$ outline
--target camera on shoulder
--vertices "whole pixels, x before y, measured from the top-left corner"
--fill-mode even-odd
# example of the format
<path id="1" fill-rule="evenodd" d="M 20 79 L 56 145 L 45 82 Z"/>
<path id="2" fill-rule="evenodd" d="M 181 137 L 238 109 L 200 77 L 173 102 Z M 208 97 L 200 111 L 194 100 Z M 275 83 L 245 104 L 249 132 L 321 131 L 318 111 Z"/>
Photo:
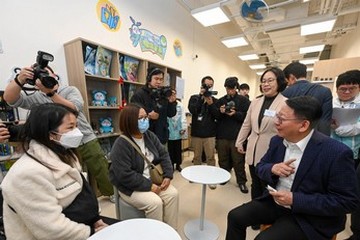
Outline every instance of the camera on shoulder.
<path id="1" fill-rule="evenodd" d="M 48 63 L 53 61 L 54 59 L 53 55 L 50 54 L 45 52 L 39 51 L 38 50 L 36 61 L 33 72 L 34 72 L 34 76 L 31 80 L 30 78 L 26 79 L 27 83 L 34 86 L 37 79 L 39 79 L 43 85 L 47 88 L 52 89 L 58 82 L 54 77 L 50 76 L 48 71 L 45 69 L 48 65 Z"/>
<path id="2" fill-rule="evenodd" d="M 210 97 L 214 95 L 217 95 L 218 93 L 219 92 L 210 90 L 210 88 L 211 87 L 207 86 L 204 82 L 201 87 L 205 90 L 203 94 L 204 97 Z"/>

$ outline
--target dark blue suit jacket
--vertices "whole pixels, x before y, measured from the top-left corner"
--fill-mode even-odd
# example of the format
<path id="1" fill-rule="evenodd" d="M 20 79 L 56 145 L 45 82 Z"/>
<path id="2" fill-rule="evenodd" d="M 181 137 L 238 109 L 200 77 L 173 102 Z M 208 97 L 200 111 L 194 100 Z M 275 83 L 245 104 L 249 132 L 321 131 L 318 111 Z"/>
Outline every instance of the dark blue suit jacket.
<path id="1" fill-rule="evenodd" d="M 293 183 L 291 190 L 293 194 L 293 204 L 291 208 L 296 220 L 309 239 L 313 240 L 329 239 L 335 234 L 343 230 L 345 225 L 346 215 L 356 209 L 359 202 L 359 197 L 353 159 L 352 150 L 345 145 L 330 138 L 319 132 L 315 131 L 307 145 L 304 152 Z M 267 152 L 256 167 L 257 174 L 263 180 L 273 186 L 277 184 L 279 177 L 271 173 L 271 168 L 275 164 L 283 161 L 286 149 L 283 143 L 283 138 L 275 135 L 271 140 L 269 148 Z M 267 192 L 265 198 L 271 197 Z"/>

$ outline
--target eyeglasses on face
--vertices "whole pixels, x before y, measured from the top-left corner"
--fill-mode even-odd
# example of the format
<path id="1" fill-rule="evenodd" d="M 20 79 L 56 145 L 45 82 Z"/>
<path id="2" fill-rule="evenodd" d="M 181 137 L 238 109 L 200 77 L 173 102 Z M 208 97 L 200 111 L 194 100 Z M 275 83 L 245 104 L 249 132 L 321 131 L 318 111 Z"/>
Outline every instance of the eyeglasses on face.
<path id="1" fill-rule="evenodd" d="M 267 79 L 261 79 L 261 84 L 271 84 L 275 82 L 277 80 L 274 78 L 269 78 Z"/>
<path id="2" fill-rule="evenodd" d="M 348 92 L 346 91 L 352 92 L 356 90 L 358 88 L 355 86 L 351 86 L 353 87 L 347 87 L 349 88 L 343 87 L 339 87 L 337 90 L 343 93 Z"/>
<path id="3" fill-rule="evenodd" d="M 285 118 L 281 116 L 278 114 L 275 115 L 275 121 L 276 119 L 278 123 L 281 124 L 286 121 L 302 121 L 305 119 L 291 118 Z"/>

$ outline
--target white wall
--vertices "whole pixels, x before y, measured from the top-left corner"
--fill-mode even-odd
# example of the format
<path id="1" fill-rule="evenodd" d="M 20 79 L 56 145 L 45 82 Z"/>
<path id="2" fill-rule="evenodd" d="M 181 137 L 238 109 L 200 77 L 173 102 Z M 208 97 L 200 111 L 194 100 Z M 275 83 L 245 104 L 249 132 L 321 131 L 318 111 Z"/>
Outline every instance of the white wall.
<path id="1" fill-rule="evenodd" d="M 111 32 L 105 29 L 97 19 L 96 10 L 97 0 L 46 0 L 29 0 L 25 1 L 15 0 L 2 0 L 0 11 L 0 39 L 4 52 L 0 56 L 0 89 L 4 89 L 10 76 L 11 70 L 14 66 L 22 67 L 31 65 L 35 60 L 37 51 L 41 50 L 54 54 L 55 60 L 52 65 L 62 78 L 64 85 L 68 83 L 67 78 L 63 44 L 77 37 L 82 37 L 115 49 L 178 69 L 182 71 L 182 77 L 186 80 L 184 105 L 191 95 L 199 91 L 201 77 L 211 75 L 215 81 L 215 87 L 221 97 L 225 93 L 223 82 L 227 76 L 237 76 L 241 82 L 248 82 L 252 88 L 251 94 L 254 94 L 256 76 L 247 65 L 235 56 L 222 44 L 218 38 L 214 37 L 210 29 L 204 28 L 192 18 L 190 14 L 174 0 L 111 0 L 120 13 L 122 23 L 119 32 Z M 130 16 L 143 24 L 140 26 L 157 34 L 163 34 L 167 39 L 168 47 L 165 59 L 163 60 L 149 52 L 141 52 L 140 47 L 134 48 L 129 38 L 129 29 L 131 25 Z M 183 47 L 183 56 L 179 58 L 175 56 L 172 45 L 175 39 L 180 39 Z M 193 53 L 199 56 L 197 60 L 192 59 Z"/>

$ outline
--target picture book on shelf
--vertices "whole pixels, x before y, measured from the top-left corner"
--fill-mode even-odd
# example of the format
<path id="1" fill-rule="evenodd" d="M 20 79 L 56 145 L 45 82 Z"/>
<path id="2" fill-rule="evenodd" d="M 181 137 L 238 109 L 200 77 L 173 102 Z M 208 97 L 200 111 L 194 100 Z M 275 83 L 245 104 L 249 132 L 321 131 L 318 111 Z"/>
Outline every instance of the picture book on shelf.
<path id="1" fill-rule="evenodd" d="M 138 82 L 138 69 L 140 61 L 139 60 L 129 56 L 123 55 L 121 55 L 119 60 L 120 62 L 120 74 L 123 78 L 125 80 L 134 82 Z"/>
<path id="2" fill-rule="evenodd" d="M 96 52 L 96 48 L 93 47 L 89 45 L 88 44 L 85 48 L 84 61 L 84 70 L 86 74 L 89 74 L 94 75 L 95 73 L 95 64 Z"/>
<path id="3" fill-rule="evenodd" d="M 112 57 L 112 52 L 100 46 L 99 45 L 96 52 L 95 69 L 95 75 L 101 76 L 104 77 L 110 77 L 110 69 Z"/>

